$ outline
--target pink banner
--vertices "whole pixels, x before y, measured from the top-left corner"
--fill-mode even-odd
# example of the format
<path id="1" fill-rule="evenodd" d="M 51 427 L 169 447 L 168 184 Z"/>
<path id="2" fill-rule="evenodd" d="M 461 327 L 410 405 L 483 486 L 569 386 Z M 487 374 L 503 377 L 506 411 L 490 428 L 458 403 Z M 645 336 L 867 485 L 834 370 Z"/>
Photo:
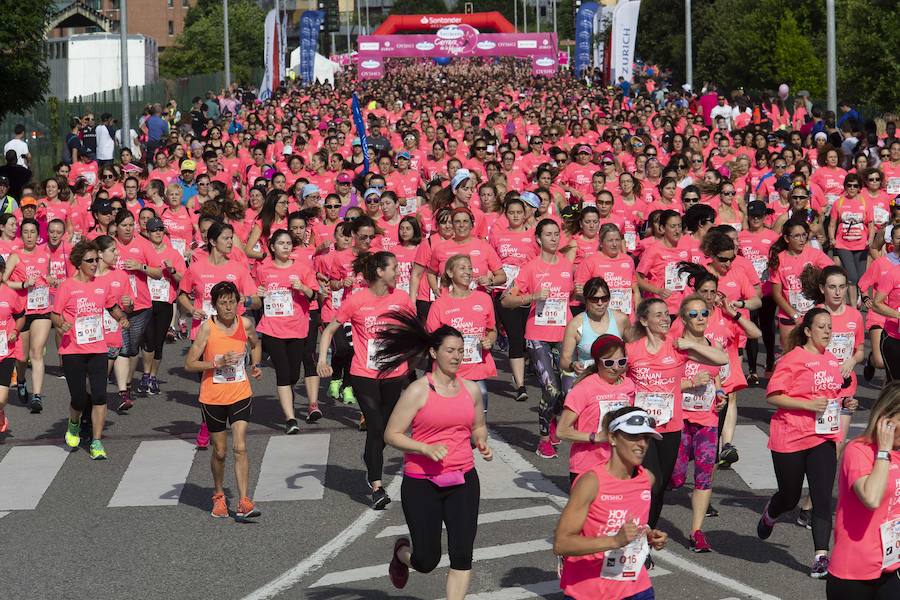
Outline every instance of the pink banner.
<path id="1" fill-rule="evenodd" d="M 447 26 L 433 34 L 360 36 L 358 40 L 359 46 L 359 75 L 361 79 L 381 78 L 384 73 L 383 61 L 387 58 L 414 57 L 433 58 L 437 57 L 450 58 L 509 56 L 531 59 L 535 75 L 554 76 L 558 70 L 556 36 L 551 33 L 519 34 L 482 34 L 469 25 Z"/>

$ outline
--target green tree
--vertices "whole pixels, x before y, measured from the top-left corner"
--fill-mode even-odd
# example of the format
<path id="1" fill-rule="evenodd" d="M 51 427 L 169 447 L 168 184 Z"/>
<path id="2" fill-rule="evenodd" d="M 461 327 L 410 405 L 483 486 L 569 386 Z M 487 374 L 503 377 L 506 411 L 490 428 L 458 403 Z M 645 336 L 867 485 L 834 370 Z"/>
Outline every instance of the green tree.
<path id="1" fill-rule="evenodd" d="M 839 98 L 855 103 L 868 105 L 872 112 L 894 111 L 900 108 L 900 29 L 897 25 L 900 20 L 900 4 L 895 0 L 843 0 L 838 4 L 837 25 L 838 44 L 837 48 L 838 90 Z"/>
<path id="2" fill-rule="evenodd" d="M 449 13 L 448 8 L 443 0 L 395 0 L 390 11 L 389 15 L 420 14 L 440 14 Z"/>
<path id="3" fill-rule="evenodd" d="M 178 77 L 224 70 L 224 50 L 223 13 L 221 3 L 211 3 L 206 1 L 189 10 L 188 17 L 196 11 L 201 13 L 185 20 L 190 23 L 177 38 L 175 45 L 165 50 L 160 59 L 160 72 L 163 77 Z M 232 78 L 236 81 L 248 82 L 252 71 L 263 66 L 265 12 L 253 0 L 231 0 L 229 7 L 230 46 Z"/>
<path id="4" fill-rule="evenodd" d="M 795 92 L 806 88 L 814 97 L 824 96 L 826 89 L 824 61 L 815 51 L 812 44 L 808 38 L 801 34 L 797 21 L 792 12 L 788 10 L 782 17 L 780 25 L 776 33 L 773 61 L 773 68 L 779 83 L 787 83 Z"/>
<path id="5" fill-rule="evenodd" d="M 0 22 L 0 109 L 0 121 L 7 114 L 13 112 L 23 112 L 42 99 L 49 88 L 50 73 L 44 50 L 45 29 L 50 15 L 53 11 L 53 4 L 44 0 L 21 0 L 11 3 L 4 3 L 3 18 Z"/>

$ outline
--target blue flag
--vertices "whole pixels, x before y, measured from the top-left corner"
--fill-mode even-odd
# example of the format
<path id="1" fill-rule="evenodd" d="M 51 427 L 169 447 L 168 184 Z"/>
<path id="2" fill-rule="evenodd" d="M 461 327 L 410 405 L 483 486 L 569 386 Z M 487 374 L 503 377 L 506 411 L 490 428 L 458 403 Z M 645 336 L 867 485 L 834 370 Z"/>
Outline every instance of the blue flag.
<path id="1" fill-rule="evenodd" d="M 358 96 L 355 92 L 352 97 L 352 106 L 353 118 L 358 137 L 359 137 L 364 158 L 364 168 L 362 175 L 367 174 L 370 168 L 369 160 L 368 145 L 365 127 L 365 123 L 363 117 Z"/>

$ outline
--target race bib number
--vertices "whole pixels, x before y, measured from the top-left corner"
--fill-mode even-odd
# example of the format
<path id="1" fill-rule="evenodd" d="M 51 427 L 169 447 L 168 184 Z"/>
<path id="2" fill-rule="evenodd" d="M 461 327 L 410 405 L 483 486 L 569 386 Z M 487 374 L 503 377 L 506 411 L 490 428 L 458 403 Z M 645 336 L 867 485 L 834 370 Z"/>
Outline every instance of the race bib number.
<path id="1" fill-rule="evenodd" d="M 37 310 L 44 309 L 49 307 L 49 287 L 43 286 L 45 287 L 33 287 L 28 290 L 27 297 L 27 310 Z"/>
<path id="2" fill-rule="evenodd" d="M 417 198 L 411 197 L 406 200 L 406 204 L 399 204 L 399 213 L 403 216 L 411 215 L 416 213 L 417 209 Z"/>
<path id="3" fill-rule="evenodd" d="M 851 356 L 853 348 L 853 343 L 855 338 L 854 334 L 843 332 L 841 333 L 833 333 L 830 343 L 826 349 L 832 353 L 836 358 L 842 362 Z"/>
<path id="4" fill-rule="evenodd" d="M 271 292 L 264 297 L 264 315 L 268 317 L 289 317 L 294 315 L 294 304 L 292 294 L 288 291 L 280 290 Z"/>
<path id="5" fill-rule="evenodd" d="M 799 314 L 803 315 L 814 307 L 814 301 L 808 298 L 799 290 L 791 290 L 789 293 L 789 302 Z"/>
<path id="6" fill-rule="evenodd" d="M 132 274 L 133 275 L 129 275 L 129 282 L 132 293 L 135 300 L 138 294 L 137 284 L 137 280 L 136 276 Z"/>
<path id="7" fill-rule="evenodd" d="M 893 196 L 894 195 L 900 194 L 900 177 L 891 177 L 888 181 L 886 189 L 887 193 Z"/>
<path id="8" fill-rule="evenodd" d="M 520 270 L 520 267 L 515 265 L 505 265 L 505 264 L 501 266 L 503 270 L 506 275 L 506 283 L 502 286 L 504 290 L 505 289 L 509 289 L 514 282 Z"/>
<path id="9" fill-rule="evenodd" d="M 5 357 L 10 354 L 8 340 L 8 333 L 3 329 L 0 333 L 0 356 Z"/>
<path id="10" fill-rule="evenodd" d="M 829 399 L 826 407 L 823 412 L 817 413 L 815 433 L 819 434 L 834 434 L 840 432 L 840 413 L 841 405 L 839 399 Z"/>
<path id="11" fill-rule="evenodd" d="M 566 325 L 567 308 L 565 299 L 553 299 L 550 298 L 536 303 L 535 310 L 534 324 L 544 326 L 562 326 Z"/>
<path id="12" fill-rule="evenodd" d="M 105 332 L 113 333 L 119 330 L 118 322 L 111 316 L 108 310 L 104 310 L 103 319 L 103 324 Z"/>
<path id="13" fill-rule="evenodd" d="M 473 335 L 463 335 L 464 347 L 463 364 L 477 364 L 482 363 L 482 349 L 480 337 Z"/>
<path id="14" fill-rule="evenodd" d="M 603 558 L 603 565 L 601 571 L 601 578 L 610 580 L 625 581 L 635 581 L 639 576 L 649 552 L 649 545 L 645 535 L 641 534 L 629 544 L 621 548 L 605 551 Z"/>
<path id="15" fill-rule="evenodd" d="M 730 376 L 731 370 L 731 366 L 730 362 L 721 366 L 719 372 L 719 377 L 721 382 L 723 382 Z"/>
<path id="16" fill-rule="evenodd" d="M 343 294 L 343 290 L 332 290 L 331 294 L 331 298 L 332 308 L 336 310 L 340 308 L 342 300 Z"/>
<path id="17" fill-rule="evenodd" d="M 187 245 L 186 240 L 182 239 L 174 238 L 169 239 L 173 248 L 177 251 L 184 257 L 186 256 Z"/>
<path id="18" fill-rule="evenodd" d="M 877 205 L 873 207 L 873 221 L 875 225 L 881 227 L 889 221 L 890 216 L 888 211 L 882 206 Z"/>
<path id="19" fill-rule="evenodd" d="M 635 405 L 643 409 L 656 420 L 658 426 L 666 423 L 671 420 L 673 415 L 674 401 L 674 394 L 663 392 L 637 392 L 635 399 Z"/>
<path id="20" fill-rule="evenodd" d="M 76 318 L 75 324 L 76 342 L 79 344 L 88 344 L 98 342 L 103 340 L 104 336 L 102 324 L 102 317 L 99 315 L 93 315 Z"/>
<path id="21" fill-rule="evenodd" d="M 900 518 L 887 521 L 880 526 L 880 530 L 882 547 L 882 568 L 886 569 L 900 562 Z"/>
<path id="22" fill-rule="evenodd" d="M 685 289 L 688 275 L 685 273 L 679 275 L 677 263 L 670 263 L 666 265 L 665 274 L 665 282 L 664 286 L 667 290 L 678 292 Z"/>
<path id="23" fill-rule="evenodd" d="M 204 299 L 202 306 L 202 310 L 208 319 L 209 318 L 216 315 L 217 311 L 210 300 Z"/>
<path id="24" fill-rule="evenodd" d="M 630 405 L 630 404 L 627 398 L 620 398 L 622 399 L 611 401 L 598 401 L 599 417 L 596 433 L 602 433 L 602 425 L 605 415 L 612 412 Z"/>
<path id="25" fill-rule="evenodd" d="M 683 391 L 682 404 L 683 410 L 695 412 L 709 412 L 715 398 L 716 390 L 712 380 L 704 386 L 695 386 Z"/>
<path id="26" fill-rule="evenodd" d="M 630 315 L 632 311 L 632 289 L 610 289 L 610 302 L 609 307 L 613 309 L 618 310 L 626 314 Z"/>
<path id="27" fill-rule="evenodd" d="M 824 211 L 824 215 L 830 215 L 834 204 L 839 196 L 834 194 L 826 194 L 826 205 Z"/>
<path id="28" fill-rule="evenodd" d="M 407 293 L 409 293 L 410 285 L 410 283 L 408 279 L 406 280 L 398 280 L 396 283 L 396 289 L 399 289 Z"/>
<path id="29" fill-rule="evenodd" d="M 768 259 L 765 257 L 759 257 L 751 260 L 752 265 L 755 271 L 761 282 L 768 280 L 769 273 L 768 272 Z"/>
<path id="30" fill-rule="evenodd" d="M 164 278 L 160 279 L 156 279 L 148 278 L 148 285 L 151 301 L 164 302 L 168 303 L 170 300 L 169 296 L 170 286 L 168 280 Z"/>
<path id="31" fill-rule="evenodd" d="M 637 237 L 637 233 L 633 231 L 626 231 L 624 234 L 624 239 L 627 251 L 633 251 L 636 249 Z"/>
<path id="32" fill-rule="evenodd" d="M 213 374 L 213 382 L 218 384 L 229 383 L 235 383 L 247 380 L 244 359 L 246 353 L 241 353 L 239 361 L 235 364 L 231 365 L 225 365 L 215 368 Z M 214 360 L 216 362 L 224 356 L 222 355 L 215 355 Z"/>
<path id="33" fill-rule="evenodd" d="M 377 361 L 376 356 L 382 345 L 381 341 L 377 339 L 369 339 L 367 342 L 367 362 L 366 367 L 367 369 L 376 371 L 380 369 L 380 365 Z"/>
<path id="34" fill-rule="evenodd" d="M 773 192 L 768 195 L 768 199 L 769 203 L 779 202 L 780 198 L 778 192 Z"/>
<path id="35" fill-rule="evenodd" d="M 861 239 L 865 229 L 863 221 L 863 216 L 861 213 L 849 212 L 845 212 L 841 214 L 841 219 L 843 231 L 843 237 L 849 241 L 855 241 Z"/>

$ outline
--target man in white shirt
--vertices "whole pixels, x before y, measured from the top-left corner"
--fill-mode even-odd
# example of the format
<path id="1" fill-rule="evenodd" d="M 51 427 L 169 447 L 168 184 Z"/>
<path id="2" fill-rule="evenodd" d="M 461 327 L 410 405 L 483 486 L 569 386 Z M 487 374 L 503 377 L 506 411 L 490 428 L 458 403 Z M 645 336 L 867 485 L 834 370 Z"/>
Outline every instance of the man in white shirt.
<path id="1" fill-rule="evenodd" d="M 113 137 L 112 122 L 112 115 L 109 113 L 103 113 L 100 118 L 101 123 L 96 129 L 97 152 L 96 157 L 98 164 L 101 168 L 112 164 L 114 158 L 115 148 L 115 142 Z"/>
<path id="2" fill-rule="evenodd" d="M 25 141 L 25 128 L 23 124 L 16 124 L 14 128 L 14 136 L 4 147 L 3 152 L 4 156 L 8 150 L 14 150 L 17 155 L 17 164 L 25 168 L 29 168 L 31 157 L 27 143 Z"/>
<path id="3" fill-rule="evenodd" d="M 717 105 L 710 111 L 710 121 L 715 125 L 717 117 L 721 117 L 725 120 L 727 130 L 731 131 L 733 127 L 733 108 L 727 105 L 726 97 L 720 94 L 717 99 Z"/>

